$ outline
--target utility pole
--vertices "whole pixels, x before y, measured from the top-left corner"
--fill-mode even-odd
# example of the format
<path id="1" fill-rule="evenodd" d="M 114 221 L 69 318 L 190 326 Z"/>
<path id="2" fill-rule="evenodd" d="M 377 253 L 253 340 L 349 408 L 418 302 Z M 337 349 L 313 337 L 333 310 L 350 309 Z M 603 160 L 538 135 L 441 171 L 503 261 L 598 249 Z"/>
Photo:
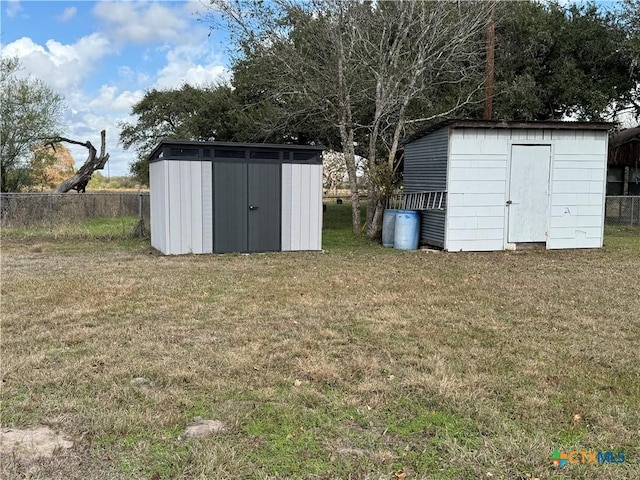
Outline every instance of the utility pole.
<path id="1" fill-rule="evenodd" d="M 484 120 L 492 120 L 492 112 L 494 92 L 494 78 L 495 74 L 494 69 L 495 33 L 495 25 L 494 21 L 495 11 L 495 0 L 487 0 L 487 7 L 489 14 L 489 19 L 487 27 L 487 48 L 485 88 L 485 99 Z"/>

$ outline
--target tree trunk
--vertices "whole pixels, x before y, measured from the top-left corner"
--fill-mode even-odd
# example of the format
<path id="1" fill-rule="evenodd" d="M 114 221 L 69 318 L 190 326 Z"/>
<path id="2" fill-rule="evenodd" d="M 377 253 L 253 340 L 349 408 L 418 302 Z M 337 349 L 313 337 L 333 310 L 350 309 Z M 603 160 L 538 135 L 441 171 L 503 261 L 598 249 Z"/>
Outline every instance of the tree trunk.
<path id="1" fill-rule="evenodd" d="M 357 182 L 357 172 L 355 160 L 355 154 L 353 142 L 353 130 L 348 129 L 343 123 L 339 127 L 343 146 L 343 150 L 348 177 L 351 194 L 352 218 L 352 227 L 355 234 L 360 234 L 361 224 L 360 212 L 359 193 Z"/>
<path id="2" fill-rule="evenodd" d="M 105 153 L 106 145 L 106 130 L 101 131 L 101 150 L 98 157 L 96 148 L 88 141 L 82 142 L 62 137 L 58 137 L 46 143 L 53 147 L 53 143 L 58 143 L 65 142 L 84 146 L 90 151 L 87 159 L 80 169 L 70 178 L 64 181 L 54 189 L 54 193 L 66 193 L 73 189 L 79 192 L 84 192 L 87 184 L 91 178 L 92 174 L 97 170 L 103 169 L 109 158 L 109 154 Z"/>

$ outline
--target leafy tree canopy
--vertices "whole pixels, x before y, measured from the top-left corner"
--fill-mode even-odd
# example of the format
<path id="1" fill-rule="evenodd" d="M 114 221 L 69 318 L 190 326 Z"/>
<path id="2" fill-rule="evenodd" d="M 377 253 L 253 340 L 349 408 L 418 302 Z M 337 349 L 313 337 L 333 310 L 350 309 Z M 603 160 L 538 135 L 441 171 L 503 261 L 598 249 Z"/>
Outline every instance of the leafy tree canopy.
<path id="1" fill-rule="evenodd" d="M 560 119 L 568 117 L 584 120 L 610 120 L 638 99 L 637 84 L 640 79 L 640 69 L 634 67 L 630 30 L 620 22 L 620 12 L 603 11 L 595 4 L 565 6 L 556 3 L 522 2 L 498 2 L 496 66 L 496 95 L 494 107 L 494 116 L 501 119 L 528 120 Z M 635 5 L 636 16 L 640 3 L 634 0 Z"/>
<path id="2" fill-rule="evenodd" d="M 41 80 L 33 78 L 20 78 L 16 75 L 20 68 L 19 60 L 12 58 L 1 57 L 0 63 L 0 192 L 17 191 L 32 183 L 32 170 L 29 163 L 30 149 L 35 145 L 58 134 L 60 128 L 64 106 L 63 99 L 60 95 L 52 90 Z"/>
<path id="3" fill-rule="evenodd" d="M 201 141 L 230 141 L 239 140 L 238 117 L 242 110 L 231 87 L 227 85 L 210 86 L 199 88 L 186 84 L 179 89 L 171 90 L 149 90 L 142 99 L 133 106 L 131 114 L 137 119 L 133 122 L 121 122 L 120 142 L 126 148 L 135 148 L 139 158 L 131 167 L 131 173 L 142 183 L 148 183 L 148 166 L 146 160 L 147 156 L 160 141 L 165 138 Z"/>

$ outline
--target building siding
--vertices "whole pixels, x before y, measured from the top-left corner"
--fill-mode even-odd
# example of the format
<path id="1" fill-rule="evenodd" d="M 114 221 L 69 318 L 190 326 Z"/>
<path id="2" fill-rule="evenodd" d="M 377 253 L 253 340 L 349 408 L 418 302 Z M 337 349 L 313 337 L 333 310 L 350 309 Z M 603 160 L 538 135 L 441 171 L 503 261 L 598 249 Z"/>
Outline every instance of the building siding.
<path id="1" fill-rule="evenodd" d="M 508 185 L 507 176 L 511 130 L 493 130 L 469 128 L 451 130 L 448 172 L 448 202 L 446 218 L 447 225 L 445 250 L 454 251 L 484 251 L 503 250 L 505 243 L 505 216 L 506 194 Z"/>
<path id="2" fill-rule="evenodd" d="M 407 193 L 429 191 L 447 191 L 447 158 L 449 145 L 448 128 L 444 128 L 406 145 L 404 157 L 404 191 Z M 421 211 L 420 245 L 431 245 L 443 248 L 445 240 L 445 216 L 444 211 Z M 446 208 L 446 199 L 442 206 Z"/>
<path id="3" fill-rule="evenodd" d="M 281 201 L 282 209 L 281 238 L 281 246 L 283 251 L 291 251 L 291 229 L 292 231 L 291 223 L 293 202 L 292 193 L 292 164 L 282 164 L 282 189 L 281 193 L 282 197 Z"/>
<path id="4" fill-rule="evenodd" d="M 150 215 L 151 243 L 152 247 L 164 253 L 167 247 L 167 230 L 166 225 L 167 221 L 166 194 L 166 183 L 167 177 L 166 172 L 166 162 L 155 162 L 150 164 L 149 173 L 150 171 L 150 183 L 155 187 L 150 190 Z"/>
<path id="5" fill-rule="evenodd" d="M 552 161 L 551 206 L 547 245 L 548 249 L 571 248 L 598 248 L 602 246 L 604 227 L 604 212 L 608 134 L 604 131 L 558 131 L 554 136 L 554 157 Z"/>
<path id="6" fill-rule="evenodd" d="M 211 162 L 201 162 L 202 174 L 202 185 L 201 192 L 202 196 L 201 200 L 202 208 L 202 253 L 213 253 L 213 227 L 214 223 L 213 212 L 213 166 Z"/>
<path id="7" fill-rule="evenodd" d="M 548 221 L 546 235 L 546 248 L 593 248 L 602 246 L 604 217 L 604 199 L 606 176 L 607 131 L 602 130 L 507 129 L 463 127 L 436 131 L 407 145 L 405 152 L 405 192 L 447 189 L 446 214 L 438 216 L 441 212 L 422 212 L 421 229 L 421 242 L 440 246 L 439 240 L 444 238 L 443 247 L 451 251 L 482 251 L 503 249 L 507 246 L 508 214 L 506 202 L 509 198 L 511 150 L 513 145 L 550 145 L 551 151 Z M 442 171 L 443 157 L 447 172 Z"/>
<path id="8" fill-rule="evenodd" d="M 261 144 L 182 142 L 161 142 L 150 156 L 151 238 L 152 246 L 165 254 L 206 253 L 247 250 L 243 242 L 250 242 L 252 250 L 261 251 L 296 250 L 320 250 L 322 230 L 322 167 L 321 149 L 313 147 Z M 232 232 L 231 224 L 242 229 L 243 221 L 234 221 L 248 213 L 248 199 L 260 209 L 260 216 L 247 217 L 246 229 L 237 234 Z M 235 166 L 246 172 L 244 184 L 233 186 Z M 235 223 L 228 221 L 230 214 Z M 278 172 L 274 176 L 274 165 Z"/>
<path id="9" fill-rule="evenodd" d="M 283 212 L 282 233 L 282 249 L 286 251 L 304 251 L 321 249 L 322 222 L 322 165 L 283 164 L 282 197 Z"/>
<path id="10" fill-rule="evenodd" d="M 446 185 L 448 145 L 448 128 L 443 128 L 405 146 L 404 169 L 404 191 L 408 193 L 426 191 L 446 191 Z"/>
<path id="11" fill-rule="evenodd" d="M 151 212 L 151 243 L 153 247 L 165 254 L 212 253 L 212 211 L 211 164 L 198 162 L 174 162 L 165 160 L 150 163 L 150 182 L 153 187 L 150 190 Z"/>

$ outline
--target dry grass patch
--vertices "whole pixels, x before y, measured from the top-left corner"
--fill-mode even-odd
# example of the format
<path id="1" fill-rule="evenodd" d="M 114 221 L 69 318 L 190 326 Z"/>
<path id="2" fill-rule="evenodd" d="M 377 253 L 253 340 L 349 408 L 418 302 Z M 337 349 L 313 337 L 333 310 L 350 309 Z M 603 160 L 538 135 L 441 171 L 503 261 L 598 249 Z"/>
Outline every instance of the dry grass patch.
<path id="1" fill-rule="evenodd" d="M 194 478 L 391 478 L 400 470 L 410 478 L 495 478 L 639 478 L 640 385 L 638 309 L 639 305 L 640 236 L 638 231 L 609 231 L 605 250 L 455 254 L 393 251 L 356 240 L 329 219 L 326 253 L 162 257 L 150 251 L 145 242 L 125 240 L 82 240 L 4 237 L 2 247 L 2 426 L 17 428 L 46 425 L 74 441 L 73 449 L 26 467 L 20 460 L 2 461 L 3 478 L 16 478 L 28 471 L 35 478 Z M 553 450 L 624 450 L 628 461 L 620 466 L 570 465 L 558 471 L 547 460 Z M 180 439 L 195 417 L 223 422 L 226 430 L 214 436 Z"/>

